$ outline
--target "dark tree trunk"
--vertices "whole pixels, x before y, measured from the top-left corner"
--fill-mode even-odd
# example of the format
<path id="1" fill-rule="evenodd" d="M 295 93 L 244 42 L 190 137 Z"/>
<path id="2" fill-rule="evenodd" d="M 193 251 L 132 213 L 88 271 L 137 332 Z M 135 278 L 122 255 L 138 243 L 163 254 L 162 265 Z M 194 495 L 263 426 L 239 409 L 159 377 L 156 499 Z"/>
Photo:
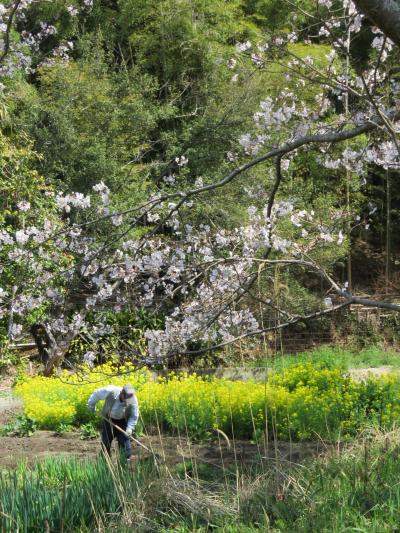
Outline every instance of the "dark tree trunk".
<path id="1" fill-rule="evenodd" d="M 388 37 L 396 44 L 400 47 L 400 0 L 353 0 L 357 8 Z"/>
<path id="2" fill-rule="evenodd" d="M 42 362 L 44 366 L 43 374 L 46 376 L 52 375 L 54 369 L 62 364 L 65 355 L 74 337 L 76 336 L 76 331 L 66 336 L 62 343 L 57 342 L 49 327 L 44 323 L 36 323 L 31 328 L 31 333 L 34 339 Z"/>

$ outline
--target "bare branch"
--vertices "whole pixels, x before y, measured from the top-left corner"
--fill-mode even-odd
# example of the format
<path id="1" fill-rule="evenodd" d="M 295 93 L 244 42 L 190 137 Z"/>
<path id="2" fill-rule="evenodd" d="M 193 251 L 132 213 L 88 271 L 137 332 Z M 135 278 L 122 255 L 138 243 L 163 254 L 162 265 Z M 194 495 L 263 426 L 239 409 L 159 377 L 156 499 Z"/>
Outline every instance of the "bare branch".
<path id="1" fill-rule="evenodd" d="M 370 307 L 374 307 L 393 310 L 396 311 L 400 311 L 400 305 L 386 302 L 379 300 L 372 300 L 355 296 L 339 287 L 339 286 L 326 271 L 326 270 L 312 261 L 298 260 L 293 259 L 273 260 L 253 259 L 254 261 L 258 261 L 270 264 L 282 264 L 302 266 L 310 268 L 324 277 L 334 290 L 340 297 L 345 298 L 348 304 L 362 305 Z"/>

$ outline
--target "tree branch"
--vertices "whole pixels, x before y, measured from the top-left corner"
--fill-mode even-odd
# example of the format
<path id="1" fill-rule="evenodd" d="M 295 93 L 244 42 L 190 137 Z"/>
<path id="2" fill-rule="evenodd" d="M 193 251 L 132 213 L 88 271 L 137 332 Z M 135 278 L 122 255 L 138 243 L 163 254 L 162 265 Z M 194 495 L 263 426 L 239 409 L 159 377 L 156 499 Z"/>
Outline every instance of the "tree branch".
<path id="1" fill-rule="evenodd" d="M 14 16 L 21 2 L 21 0 L 16 0 L 11 10 L 7 23 L 6 31 L 5 32 L 4 45 L 4 49 L 1 55 L 0 56 L 0 64 L 3 62 L 8 53 L 10 49 L 10 34 Z"/>
<path id="2" fill-rule="evenodd" d="M 192 350 L 180 352 L 169 353 L 166 358 L 174 357 L 178 355 L 195 356 L 199 355 L 222 348 L 235 342 L 243 339 L 260 335 L 267 332 L 279 330 L 294 324 L 321 317 L 343 308 L 347 307 L 351 304 L 350 300 L 342 303 L 325 310 L 314 312 L 307 315 L 296 316 L 284 323 L 277 325 L 248 332 L 238 336 L 231 340 L 219 343 L 219 344 L 197 350 Z"/>

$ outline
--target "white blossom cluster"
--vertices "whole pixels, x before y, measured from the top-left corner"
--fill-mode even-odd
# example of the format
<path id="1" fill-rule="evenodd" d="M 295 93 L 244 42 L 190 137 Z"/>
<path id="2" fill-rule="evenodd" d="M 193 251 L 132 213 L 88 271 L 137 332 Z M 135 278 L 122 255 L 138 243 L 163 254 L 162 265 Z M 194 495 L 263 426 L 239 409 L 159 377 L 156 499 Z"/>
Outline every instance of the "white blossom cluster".
<path id="1" fill-rule="evenodd" d="M 3 230 L 0 236 L 1 245 L 8 254 L 8 261 L 25 270 L 24 287 L 20 286 L 14 298 L 3 289 L 0 293 L 0 308 L 13 312 L 15 327 L 21 325 L 31 310 L 51 307 L 52 313 L 48 323 L 54 333 L 65 339 L 73 332 L 89 327 L 85 319 L 86 313 L 106 309 L 122 310 L 127 304 L 154 309 L 175 309 L 168 315 L 165 330 L 147 330 L 149 356 L 155 360 L 177 351 L 185 351 L 193 343 L 224 343 L 244 334 L 259 331 L 257 319 L 245 305 L 232 310 L 232 303 L 237 295 L 242 296 L 247 282 L 258 265 L 258 260 L 268 248 L 277 257 L 294 257 L 314 247 L 316 232 L 323 233 L 311 213 L 296 208 L 292 201 L 275 202 L 273 209 L 249 207 L 248 220 L 243 226 L 230 230 L 215 231 L 205 224 L 194 227 L 188 224 L 182 227 L 170 222 L 176 238 L 167 240 L 157 237 L 123 241 L 112 251 L 98 256 L 91 237 L 87 236 L 82 227 L 66 220 L 63 232 L 47 219 L 41 226 L 29 226 L 19 229 L 13 234 Z M 91 198 L 78 193 L 68 195 L 56 194 L 53 200 L 58 209 L 68 213 L 70 209 L 85 210 L 91 205 Z M 66 310 L 69 287 L 77 288 L 81 284 L 85 295 L 80 304 L 81 311 L 70 315 Z M 280 223 L 285 220 L 290 222 L 303 240 L 302 247 L 281 234 Z M 109 195 L 109 190 L 103 182 L 93 187 L 95 195 Z M 159 204 L 159 211 L 167 210 L 173 222 L 175 214 L 170 214 L 176 203 Z M 97 325 L 91 333 L 96 337 L 107 334 L 107 328 Z M 337 234 L 325 239 L 325 243 L 340 242 Z M 18 208 L 33 210 L 24 203 Z M 13 336 L 21 334 L 18 328 L 13 331 Z M 329 235 L 329 228 L 324 228 L 324 235 Z M 61 271 L 54 266 L 65 264 Z"/>
<path id="2" fill-rule="evenodd" d="M 0 76 L 11 77 L 21 69 L 27 73 L 33 72 L 32 63 L 32 54 L 38 52 L 41 46 L 48 38 L 57 34 L 57 29 L 54 25 L 44 21 L 38 21 L 40 30 L 33 33 L 24 30 L 19 33 L 19 40 L 12 38 L 9 43 L 9 49 L 0 66 Z M 53 66 L 57 60 L 67 63 L 70 59 L 70 54 L 74 46 L 72 40 L 64 43 L 60 43 L 49 53 L 52 55 L 39 65 Z M 6 5 L 0 3 L 0 52 L 4 50 L 5 44 L 4 34 L 8 31 L 7 27 L 10 13 L 14 8 L 14 2 L 10 2 Z M 84 15 L 91 11 L 95 0 L 82 0 L 81 5 L 66 5 L 64 10 L 72 17 L 76 17 L 81 14 Z M 20 0 L 15 11 L 15 18 L 18 23 L 22 23 L 27 20 L 27 11 L 34 0 Z M 9 33 L 13 36 L 16 28 L 14 24 Z"/>
<path id="3" fill-rule="evenodd" d="M 91 200 L 89 196 L 86 196 L 81 193 L 75 193 L 64 195 L 59 193 L 56 197 L 56 204 L 59 209 L 63 210 L 67 213 L 71 212 L 71 207 L 79 208 L 84 209 L 89 208 L 91 204 Z"/>

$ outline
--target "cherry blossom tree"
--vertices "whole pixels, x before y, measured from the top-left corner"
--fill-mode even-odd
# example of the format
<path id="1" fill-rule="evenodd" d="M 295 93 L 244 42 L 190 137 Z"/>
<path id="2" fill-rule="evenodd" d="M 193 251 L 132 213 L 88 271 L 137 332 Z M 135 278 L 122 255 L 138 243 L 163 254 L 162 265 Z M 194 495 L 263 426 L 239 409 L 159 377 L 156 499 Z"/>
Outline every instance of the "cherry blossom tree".
<path id="1" fill-rule="evenodd" d="M 346 256 L 350 227 L 371 222 L 345 207 L 332 206 L 329 212 L 318 212 L 302 204 L 299 196 L 283 197 L 281 190 L 299 156 L 310 150 L 316 152 L 320 166 L 332 172 L 332 181 L 338 169 L 357 177 L 361 184 L 370 164 L 397 171 L 400 165 L 399 130 L 399 83 L 392 77 L 392 66 L 398 58 L 399 25 L 392 25 L 388 12 L 396 21 L 399 11 L 398 2 L 384 2 L 386 11 L 377 10 L 379 2 L 347 1 L 341 4 L 320 0 L 315 12 L 306 14 L 316 36 L 330 48 L 322 65 L 311 56 L 299 57 L 290 46 L 302 36 L 296 31 L 267 36 L 265 42 L 237 42 L 226 68 L 232 71 L 232 84 L 241 76 L 241 63 L 250 61 L 257 72 L 272 61 L 283 66 L 289 87 L 276 97 L 266 96 L 254 111 L 254 126 L 238 139 L 236 152 L 225 154 L 232 170 L 217 182 L 201 178 L 192 186 L 177 187 L 174 173 L 166 174 L 146 202 L 121 211 L 112 209 L 112 194 L 103 182 L 94 185 L 92 194 L 47 192 L 57 216 L 2 229 L 0 235 L 1 253 L 7 267 L 20 282 L 0 288 L 0 317 L 8 321 L 8 336 L 14 340 L 30 325 L 48 374 L 63 360 L 74 338 L 85 328 L 94 338 L 110 333 L 102 315 L 105 309 L 117 312 L 128 306 L 162 312 L 166 317 L 163 329 L 146 329 L 147 352 L 134 354 L 136 362 L 156 365 L 179 355 L 194 356 L 221 348 L 237 340 L 261 335 L 271 330 L 321 317 L 349 305 L 371 305 L 399 311 L 400 305 L 361 298 L 335 279 L 333 257 Z M 212 197 L 219 189 L 228 188 L 257 167 L 269 176 L 269 189 L 259 189 L 252 183 L 247 192 L 247 217 L 239 227 L 224 229 L 207 225 L 191 215 L 194 207 Z M 31 68 L 21 50 L 35 47 L 55 29 L 45 24 L 38 34 L 11 39 L 12 27 L 30 3 L 21 0 L 2 7 L 3 49 L 0 59 L 3 76 L 12 76 L 16 69 Z M 323 280 L 324 295 L 308 291 L 310 297 L 307 310 L 289 294 L 277 299 L 273 289 L 277 267 L 304 284 L 312 277 Z M 358 33 L 373 23 L 373 38 L 367 64 L 360 66 L 353 63 L 352 44 Z M 30 222 L 36 219 L 35 209 L 26 198 L 20 198 L 17 207 Z M 56 46 L 52 60 L 67 61 L 70 44 Z M 188 164 L 187 154 L 176 154 L 176 174 Z M 263 313 L 272 313 L 280 319 L 272 326 L 263 324 Z M 308 87 L 314 98 L 303 99 L 304 87 Z M 96 354 L 90 351 L 85 356 L 85 362 L 93 362 Z M 68 14 L 76 16 L 79 10 L 72 6 Z M 81 9 L 90 9 L 89 1 L 83 3 Z"/>

